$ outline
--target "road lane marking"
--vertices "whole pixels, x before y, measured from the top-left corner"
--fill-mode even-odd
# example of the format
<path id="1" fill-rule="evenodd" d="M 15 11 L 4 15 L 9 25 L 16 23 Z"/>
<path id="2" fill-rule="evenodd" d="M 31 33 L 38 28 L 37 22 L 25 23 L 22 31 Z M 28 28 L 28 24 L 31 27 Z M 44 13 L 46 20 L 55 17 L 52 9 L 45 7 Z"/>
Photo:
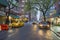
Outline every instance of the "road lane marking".
<path id="1" fill-rule="evenodd" d="M 14 31 L 12 30 L 8 30 L 9 33 L 12 33 Z"/>
<path id="2" fill-rule="evenodd" d="M 12 33 L 7 36 L 10 37 L 14 35 L 18 32 L 19 29 L 16 29 L 15 32 L 11 30 L 8 32 Z"/>
<path id="3" fill-rule="evenodd" d="M 17 33 L 13 33 L 9 35 L 7 36 L 10 37 L 16 34 Z"/>

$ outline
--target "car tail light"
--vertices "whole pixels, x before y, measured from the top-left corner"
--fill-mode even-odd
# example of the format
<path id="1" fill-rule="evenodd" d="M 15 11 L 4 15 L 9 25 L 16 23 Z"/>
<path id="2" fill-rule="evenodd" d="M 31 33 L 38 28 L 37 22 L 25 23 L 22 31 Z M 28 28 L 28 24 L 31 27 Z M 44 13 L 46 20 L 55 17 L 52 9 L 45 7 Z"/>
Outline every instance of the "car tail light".
<path id="1" fill-rule="evenodd" d="M 1 24 L 0 26 L 0 32 L 1 30 Z"/>
<path id="2" fill-rule="evenodd" d="M 8 25 L 6 24 L 1 24 L 1 30 L 8 30 Z"/>

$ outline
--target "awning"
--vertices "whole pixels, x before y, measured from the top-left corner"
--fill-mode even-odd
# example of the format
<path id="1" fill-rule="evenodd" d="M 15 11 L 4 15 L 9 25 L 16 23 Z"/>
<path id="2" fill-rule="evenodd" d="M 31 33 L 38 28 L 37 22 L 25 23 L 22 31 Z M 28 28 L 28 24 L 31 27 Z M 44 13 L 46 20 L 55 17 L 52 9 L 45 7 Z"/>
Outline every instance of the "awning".
<path id="1" fill-rule="evenodd" d="M 10 0 L 10 3 L 14 6 L 18 7 L 18 4 L 16 0 Z"/>
<path id="2" fill-rule="evenodd" d="M 10 16 L 14 18 L 19 18 L 19 16 L 11 14 L 8 16 Z"/>
<path id="3" fill-rule="evenodd" d="M 5 12 L 1 11 L 0 12 L 0 16 L 6 16 Z"/>
<path id="4" fill-rule="evenodd" d="M 0 0 L 0 4 L 4 6 L 8 6 L 8 4 L 7 0 Z"/>

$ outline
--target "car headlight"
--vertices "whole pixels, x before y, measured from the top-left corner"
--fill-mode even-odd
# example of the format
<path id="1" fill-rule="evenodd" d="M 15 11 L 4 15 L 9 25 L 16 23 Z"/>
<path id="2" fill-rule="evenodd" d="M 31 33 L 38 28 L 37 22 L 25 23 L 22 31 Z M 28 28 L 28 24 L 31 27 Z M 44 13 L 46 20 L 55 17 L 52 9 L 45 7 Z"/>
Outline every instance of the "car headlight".
<path id="1" fill-rule="evenodd" d="M 49 27 L 49 25 L 46 26 Z"/>
<path id="2" fill-rule="evenodd" d="M 18 25 L 18 24 L 19 23 L 15 24 Z"/>
<path id="3" fill-rule="evenodd" d="M 40 26 L 43 26 L 41 23 Z"/>

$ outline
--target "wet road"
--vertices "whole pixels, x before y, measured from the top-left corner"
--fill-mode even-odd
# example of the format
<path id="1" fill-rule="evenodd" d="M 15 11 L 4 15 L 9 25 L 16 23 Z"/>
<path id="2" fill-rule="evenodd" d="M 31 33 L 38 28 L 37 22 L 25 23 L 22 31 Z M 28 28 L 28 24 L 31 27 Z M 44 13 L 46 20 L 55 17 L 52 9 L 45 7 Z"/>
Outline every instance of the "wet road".
<path id="1" fill-rule="evenodd" d="M 8 30 L 9 31 L 4 31 L 0 32 L 0 40 L 59 40 L 52 31 L 43 29 L 39 29 L 36 24 L 35 26 L 34 24 L 34 27 L 32 24 L 28 23 L 26 23 L 24 27 L 12 29 Z"/>

